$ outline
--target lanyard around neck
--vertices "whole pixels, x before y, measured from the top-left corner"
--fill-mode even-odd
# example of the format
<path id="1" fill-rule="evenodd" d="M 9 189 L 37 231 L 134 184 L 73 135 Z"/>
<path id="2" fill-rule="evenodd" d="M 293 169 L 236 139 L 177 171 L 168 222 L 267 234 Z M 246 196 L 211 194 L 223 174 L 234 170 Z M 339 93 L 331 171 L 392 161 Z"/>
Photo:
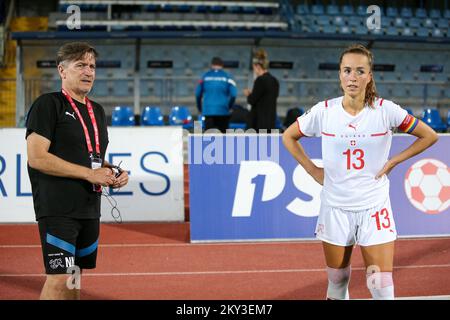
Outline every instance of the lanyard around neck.
<path id="1" fill-rule="evenodd" d="M 90 155 L 92 156 L 93 152 L 93 148 L 87 127 L 83 119 L 79 110 L 75 104 L 71 96 L 63 89 L 62 90 L 63 94 L 69 102 L 73 109 L 77 115 L 80 121 L 84 131 L 87 147 Z M 90 119 L 94 130 L 95 146 L 96 156 L 100 157 L 100 147 L 98 129 L 93 109 L 92 104 L 86 96 L 86 104 Z"/>

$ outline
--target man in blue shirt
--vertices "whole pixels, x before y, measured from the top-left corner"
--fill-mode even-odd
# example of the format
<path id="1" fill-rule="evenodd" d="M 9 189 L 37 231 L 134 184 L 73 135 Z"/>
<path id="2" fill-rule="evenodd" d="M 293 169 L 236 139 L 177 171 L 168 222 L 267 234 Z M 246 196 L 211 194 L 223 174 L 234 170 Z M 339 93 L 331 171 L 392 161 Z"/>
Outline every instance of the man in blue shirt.
<path id="1" fill-rule="evenodd" d="M 213 57 L 211 64 L 211 69 L 203 75 L 196 89 L 196 96 L 197 108 L 205 117 L 205 130 L 215 128 L 224 133 L 228 127 L 230 114 L 229 109 L 233 106 L 237 94 L 236 83 L 228 73 L 223 70 L 224 63 L 220 57 Z"/>

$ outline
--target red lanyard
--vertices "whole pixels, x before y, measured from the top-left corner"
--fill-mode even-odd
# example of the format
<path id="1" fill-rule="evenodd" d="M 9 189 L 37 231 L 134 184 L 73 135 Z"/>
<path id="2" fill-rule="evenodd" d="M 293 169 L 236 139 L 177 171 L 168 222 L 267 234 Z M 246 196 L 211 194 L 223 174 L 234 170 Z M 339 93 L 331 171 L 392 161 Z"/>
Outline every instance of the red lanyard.
<path id="1" fill-rule="evenodd" d="M 93 150 L 91 141 L 87 127 L 81 115 L 79 110 L 71 97 L 63 88 L 62 91 L 63 94 L 69 102 L 77 115 L 80 121 L 83 128 L 89 153 L 92 157 Z M 86 104 L 91 121 L 94 130 L 95 144 L 96 155 L 100 158 L 100 145 L 99 140 L 98 129 L 92 105 L 88 98 L 86 96 Z"/>

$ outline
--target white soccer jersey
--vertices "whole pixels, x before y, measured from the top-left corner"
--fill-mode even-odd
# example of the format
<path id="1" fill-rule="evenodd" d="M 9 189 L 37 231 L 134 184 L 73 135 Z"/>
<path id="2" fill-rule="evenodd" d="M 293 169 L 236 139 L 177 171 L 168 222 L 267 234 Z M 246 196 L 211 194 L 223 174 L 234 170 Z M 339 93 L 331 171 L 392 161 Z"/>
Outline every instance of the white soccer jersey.
<path id="1" fill-rule="evenodd" d="M 322 155 L 325 175 L 321 198 L 326 205 L 349 210 L 360 210 L 372 207 L 384 201 L 389 196 L 389 181 L 386 175 L 377 180 L 375 176 L 381 170 L 388 159 L 392 138 L 392 128 L 397 127 L 406 132 L 411 132 L 417 124 L 417 119 L 408 115 L 407 111 L 389 100 L 377 99 L 374 104 L 374 108 L 366 106 L 360 113 L 354 116 L 345 111 L 342 104 L 344 97 L 340 97 L 318 103 L 296 120 L 300 131 L 305 136 L 322 136 Z"/>

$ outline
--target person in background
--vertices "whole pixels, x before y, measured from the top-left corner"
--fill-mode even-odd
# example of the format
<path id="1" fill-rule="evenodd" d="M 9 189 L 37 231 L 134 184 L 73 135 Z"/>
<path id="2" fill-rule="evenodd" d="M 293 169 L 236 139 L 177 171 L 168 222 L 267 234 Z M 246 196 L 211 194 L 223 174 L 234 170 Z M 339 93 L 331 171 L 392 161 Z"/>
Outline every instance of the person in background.
<path id="1" fill-rule="evenodd" d="M 277 100 L 279 93 L 279 82 L 268 70 L 269 62 L 266 50 L 260 49 L 255 54 L 252 61 L 253 72 L 256 78 L 253 86 L 253 90 L 244 89 L 244 94 L 247 98 L 247 102 L 251 105 L 247 127 L 249 129 L 255 129 L 257 132 L 262 129 L 276 129 L 277 111 Z"/>
<path id="2" fill-rule="evenodd" d="M 236 84 L 231 75 L 223 70 L 224 63 L 220 57 L 214 57 L 211 62 L 211 69 L 203 75 L 196 88 L 196 101 L 198 110 L 205 118 L 205 130 L 214 129 L 218 129 L 224 134 L 229 125 L 230 109 L 234 104 L 237 93 Z"/>

